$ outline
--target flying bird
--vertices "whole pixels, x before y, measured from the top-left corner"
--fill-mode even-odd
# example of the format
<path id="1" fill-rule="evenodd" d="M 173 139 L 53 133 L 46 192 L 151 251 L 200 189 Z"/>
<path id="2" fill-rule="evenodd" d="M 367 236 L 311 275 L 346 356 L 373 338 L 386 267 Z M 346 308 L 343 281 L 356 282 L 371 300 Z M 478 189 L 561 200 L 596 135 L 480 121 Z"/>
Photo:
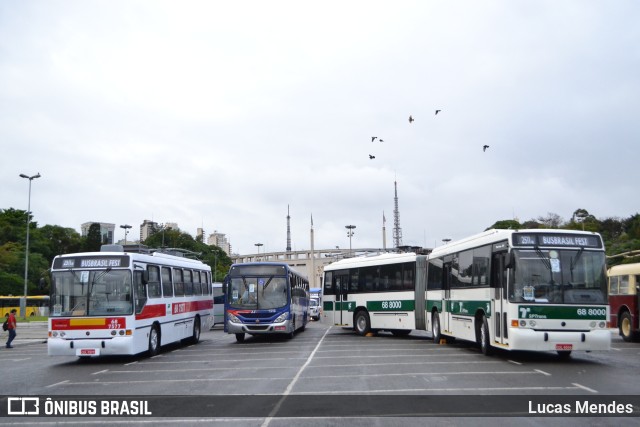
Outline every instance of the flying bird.
<path id="1" fill-rule="evenodd" d="M 410 115 L 408 121 L 409 119 L 409 123 L 412 123 L 414 120 L 412 116 L 413 115 Z"/>
<path id="2" fill-rule="evenodd" d="M 436 109 L 435 111 L 435 115 L 436 115 L 440 112 L 442 111 L 440 109 Z"/>
<path id="3" fill-rule="evenodd" d="M 375 159 L 375 156 L 369 154 L 369 159 Z"/>
<path id="4" fill-rule="evenodd" d="M 376 136 L 372 136 L 371 139 L 372 142 L 376 141 L 374 140 L 378 138 Z"/>
<path id="5" fill-rule="evenodd" d="M 380 142 L 384 142 L 384 140 L 383 139 L 379 139 Z"/>
<path id="6" fill-rule="evenodd" d="M 489 145 L 483 145 L 483 152 L 485 152 L 488 147 L 489 149 Z"/>

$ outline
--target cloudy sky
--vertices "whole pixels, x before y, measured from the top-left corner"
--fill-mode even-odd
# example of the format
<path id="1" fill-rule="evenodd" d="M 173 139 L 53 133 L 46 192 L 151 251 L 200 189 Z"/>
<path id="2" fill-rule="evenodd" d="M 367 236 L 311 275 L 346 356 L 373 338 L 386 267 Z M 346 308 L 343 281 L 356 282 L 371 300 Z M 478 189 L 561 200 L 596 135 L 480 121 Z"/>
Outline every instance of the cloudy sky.
<path id="1" fill-rule="evenodd" d="M 345 224 L 356 225 L 353 247 L 382 247 L 382 215 L 386 216 L 387 246 L 392 246 L 394 184 L 397 180 L 403 244 L 429 247 L 485 230 L 497 220 L 516 218 L 523 221 L 555 213 L 568 220 L 576 209 L 583 208 L 599 218 L 627 217 L 638 212 L 638 161 L 640 157 L 640 4 L 636 1 L 370 1 L 2 1 L 0 7 L 0 208 L 27 209 L 28 182 L 18 174 L 43 175 L 32 183 L 31 209 L 39 225 L 51 224 L 80 229 L 80 223 L 94 221 L 134 225 L 134 235 L 144 219 L 175 223 L 194 236 L 197 228 L 225 233 L 237 254 L 256 253 L 255 243 L 263 243 L 262 252 L 286 249 L 286 214 L 290 205 L 293 250 L 309 249 L 309 224 L 313 215 L 316 248 L 349 247 Z M 122 229 L 116 228 L 116 239 L 124 238 Z"/>

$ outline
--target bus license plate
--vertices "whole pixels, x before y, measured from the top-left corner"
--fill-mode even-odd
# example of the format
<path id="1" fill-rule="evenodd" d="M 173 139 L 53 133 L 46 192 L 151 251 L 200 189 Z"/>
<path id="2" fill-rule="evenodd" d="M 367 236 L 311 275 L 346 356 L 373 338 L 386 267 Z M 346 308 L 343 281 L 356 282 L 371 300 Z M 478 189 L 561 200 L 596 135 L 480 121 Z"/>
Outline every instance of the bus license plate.
<path id="1" fill-rule="evenodd" d="M 77 349 L 76 352 L 76 356 L 97 356 L 101 353 L 99 349 Z"/>
<path id="2" fill-rule="evenodd" d="M 555 349 L 558 350 L 564 351 L 565 350 L 572 350 L 572 344 L 556 344 Z"/>

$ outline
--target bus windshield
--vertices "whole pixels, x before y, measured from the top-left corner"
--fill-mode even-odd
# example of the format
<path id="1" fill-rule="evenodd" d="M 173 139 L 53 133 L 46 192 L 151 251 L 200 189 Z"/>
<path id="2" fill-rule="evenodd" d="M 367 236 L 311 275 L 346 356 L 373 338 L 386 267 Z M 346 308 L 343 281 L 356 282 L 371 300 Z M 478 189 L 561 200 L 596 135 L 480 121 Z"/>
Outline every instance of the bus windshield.
<path id="1" fill-rule="evenodd" d="M 605 256 L 603 252 L 586 251 L 582 249 L 569 250 L 565 249 L 528 249 L 524 250 L 513 250 L 516 262 L 514 280 L 510 288 L 510 300 L 514 302 L 597 304 L 607 303 L 607 294 Z"/>
<path id="2" fill-rule="evenodd" d="M 231 308 L 248 309 L 269 309 L 280 308 L 286 306 L 288 302 L 287 288 L 286 283 L 286 277 L 264 276 L 242 276 L 231 278 L 230 282 L 229 299 L 229 304 Z"/>
<path id="3" fill-rule="evenodd" d="M 73 270 L 54 272 L 52 276 L 51 317 L 68 316 L 100 316 L 118 314 L 132 314 L 133 310 L 132 303 L 132 285 L 131 272 L 127 270 Z"/>

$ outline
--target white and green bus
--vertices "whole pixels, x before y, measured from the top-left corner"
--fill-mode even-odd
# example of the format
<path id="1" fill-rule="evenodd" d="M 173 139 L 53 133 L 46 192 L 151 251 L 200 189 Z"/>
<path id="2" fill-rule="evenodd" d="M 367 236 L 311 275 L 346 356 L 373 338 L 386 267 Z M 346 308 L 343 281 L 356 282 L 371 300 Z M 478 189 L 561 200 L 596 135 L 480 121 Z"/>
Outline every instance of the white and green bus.
<path id="1" fill-rule="evenodd" d="M 609 317 L 604 248 L 601 237 L 596 233 L 562 230 L 490 230 L 483 233 L 436 248 L 428 255 L 398 254 L 342 260 L 325 267 L 325 315 L 333 317 L 333 324 L 352 327 L 360 334 L 386 329 L 397 335 L 408 334 L 414 329 L 431 331 L 435 343 L 447 337 L 477 342 L 484 354 L 491 354 L 495 348 L 510 350 L 555 351 L 566 357 L 574 350 L 609 350 L 612 336 L 608 328 Z"/>

